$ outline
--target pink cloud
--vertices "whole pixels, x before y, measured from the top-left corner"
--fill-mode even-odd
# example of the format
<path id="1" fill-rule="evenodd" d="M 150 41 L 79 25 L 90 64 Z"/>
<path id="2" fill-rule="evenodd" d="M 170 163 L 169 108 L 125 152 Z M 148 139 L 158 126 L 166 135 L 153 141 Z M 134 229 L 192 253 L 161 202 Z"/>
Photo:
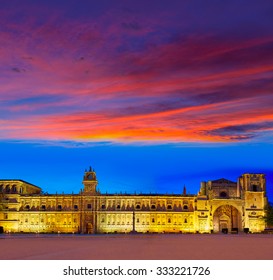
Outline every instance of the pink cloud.
<path id="1" fill-rule="evenodd" d="M 53 13 L 47 20 L 38 24 L 34 15 L 22 23 L 8 20 L 8 13 L 4 17 L 5 28 L 0 31 L 0 69 L 2 74 L 0 78 L 0 97 L 2 117 L 0 138 L 97 141 L 101 140 L 118 141 L 175 141 L 231 141 L 243 139 L 245 135 L 237 135 L 231 128 L 238 127 L 248 123 L 271 122 L 273 63 L 273 37 L 269 35 L 258 36 L 254 34 L 252 38 L 234 38 L 208 32 L 201 35 L 197 32 L 192 35 L 180 34 L 173 38 L 167 34 L 167 29 L 161 32 L 159 28 L 164 28 L 165 20 L 158 24 L 154 19 L 141 16 L 134 17 L 129 13 L 123 18 L 108 13 L 83 21 L 74 18 L 68 20 Z M 262 133 L 258 125 L 252 127 L 257 136 Z M 228 127 L 224 135 L 221 129 Z"/>

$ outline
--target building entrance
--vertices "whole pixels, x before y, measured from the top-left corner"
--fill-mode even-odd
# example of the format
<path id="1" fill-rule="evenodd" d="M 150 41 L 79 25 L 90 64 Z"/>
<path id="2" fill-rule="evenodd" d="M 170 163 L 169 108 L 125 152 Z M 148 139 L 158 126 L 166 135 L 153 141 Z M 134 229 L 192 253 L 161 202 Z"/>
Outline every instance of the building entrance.
<path id="1" fill-rule="evenodd" d="M 86 226 L 86 233 L 88 234 L 92 234 L 93 232 L 93 227 L 92 223 L 87 223 Z"/>
<path id="2" fill-rule="evenodd" d="M 242 231 L 242 218 L 240 213 L 234 206 L 228 205 L 224 205 L 219 207 L 218 207 L 214 213 L 213 218 L 213 228 L 214 232 L 221 232 L 227 229 L 229 233 L 230 232 L 234 229 L 238 229 L 238 231 Z"/>

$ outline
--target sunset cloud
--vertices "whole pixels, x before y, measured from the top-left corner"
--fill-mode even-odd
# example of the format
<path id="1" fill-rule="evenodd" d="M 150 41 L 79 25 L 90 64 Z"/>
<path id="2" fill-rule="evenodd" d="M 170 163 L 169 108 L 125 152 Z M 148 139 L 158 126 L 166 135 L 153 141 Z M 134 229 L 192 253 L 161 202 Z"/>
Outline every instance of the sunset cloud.
<path id="1" fill-rule="evenodd" d="M 80 13 L 73 13 L 76 4 L 72 1 L 65 9 L 55 9 L 52 1 L 47 5 L 35 6 L 35 1 L 29 1 L 29 9 L 10 6 L 7 1 L 0 13 L 0 109 L 1 139 L 88 141 L 165 143 L 172 142 L 216 142 L 257 141 L 263 136 L 265 131 L 272 137 L 273 79 L 273 45 L 272 18 L 268 13 L 268 6 L 253 8 L 254 2 L 250 1 L 250 6 L 243 16 L 232 13 L 233 2 L 222 12 L 223 17 L 216 13 L 205 21 L 200 11 L 193 13 L 191 19 L 192 6 L 174 2 L 173 8 L 163 3 L 156 8 L 156 12 L 152 12 L 154 7 L 137 4 L 129 10 L 122 1 L 115 5 L 98 6 L 95 10 L 85 0 Z M 229 25 L 223 18 L 233 18 Z M 254 9 L 257 21 L 253 22 L 252 18 Z"/>

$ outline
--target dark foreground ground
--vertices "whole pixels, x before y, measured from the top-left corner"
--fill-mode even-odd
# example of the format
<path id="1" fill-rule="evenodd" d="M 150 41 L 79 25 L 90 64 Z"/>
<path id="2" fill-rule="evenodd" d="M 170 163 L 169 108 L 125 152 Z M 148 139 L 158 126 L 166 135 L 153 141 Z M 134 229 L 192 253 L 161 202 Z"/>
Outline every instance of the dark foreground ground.
<path id="1" fill-rule="evenodd" d="M 203 235 L 199 234 L 153 234 L 147 235 L 143 234 L 137 235 L 36 235 L 27 234 L 23 235 L 14 235 L 2 234 L 0 237 L 0 259 L 5 260 L 147 260 L 179 260 L 179 259 L 192 260 L 273 260 L 273 234 L 240 234 L 236 235 L 214 234 Z"/>

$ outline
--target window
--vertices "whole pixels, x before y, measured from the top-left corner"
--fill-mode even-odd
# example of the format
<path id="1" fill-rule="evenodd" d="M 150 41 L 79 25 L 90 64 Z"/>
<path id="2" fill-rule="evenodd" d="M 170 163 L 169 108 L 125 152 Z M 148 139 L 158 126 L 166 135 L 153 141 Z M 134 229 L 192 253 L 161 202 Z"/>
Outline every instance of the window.
<path id="1" fill-rule="evenodd" d="M 58 205 L 57 208 L 58 210 L 62 210 L 62 206 L 60 205 Z"/>
<path id="2" fill-rule="evenodd" d="M 119 203 L 116 208 L 119 209 L 121 208 Z"/>
<path id="3" fill-rule="evenodd" d="M 167 205 L 167 209 L 170 210 L 172 210 L 172 205 Z"/>
<path id="4" fill-rule="evenodd" d="M 139 218 L 138 219 L 137 217 L 136 222 L 139 223 Z"/>
<path id="5" fill-rule="evenodd" d="M 168 218 L 168 223 L 171 223 L 171 218 Z"/>
<path id="6" fill-rule="evenodd" d="M 155 210 L 156 208 L 157 207 L 153 204 L 152 206 L 151 204 L 151 209 Z"/>
<path id="7" fill-rule="evenodd" d="M 30 208 L 29 204 L 28 206 L 27 204 L 25 207 L 25 210 L 29 210 Z"/>
<path id="8" fill-rule="evenodd" d="M 7 220 L 8 218 L 8 214 L 6 212 L 4 215 L 4 219 Z"/>
<path id="9" fill-rule="evenodd" d="M 13 185 L 12 188 L 12 193 L 17 193 L 16 185 Z"/>
<path id="10" fill-rule="evenodd" d="M 141 209 L 140 208 L 140 204 L 137 204 L 136 207 L 137 210 Z"/>
<path id="11" fill-rule="evenodd" d="M 92 207 L 92 205 L 91 204 L 87 204 L 87 209 L 91 209 Z"/>
<path id="12" fill-rule="evenodd" d="M 102 204 L 101 207 L 101 209 L 105 209 L 106 208 L 105 204 Z"/>
<path id="13" fill-rule="evenodd" d="M 155 221 L 154 217 L 153 219 L 152 217 L 152 223 L 156 222 Z"/>
<path id="14" fill-rule="evenodd" d="M 41 208 L 41 210 L 46 210 L 46 206 L 44 205 L 42 205 Z"/>
<path id="15" fill-rule="evenodd" d="M 74 205 L 74 210 L 78 210 L 78 205 Z"/>
<path id="16" fill-rule="evenodd" d="M 186 217 L 184 220 L 184 223 L 187 223 L 188 222 Z"/>
<path id="17" fill-rule="evenodd" d="M 184 210 L 188 210 L 188 206 L 186 205 L 184 205 L 183 208 Z"/>
<path id="18" fill-rule="evenodd" d="M 222 198 L 226 198 L 227 197 L 227 193 L 224 191 L 223 190 L 220 194 L 221 199 Z"/>

